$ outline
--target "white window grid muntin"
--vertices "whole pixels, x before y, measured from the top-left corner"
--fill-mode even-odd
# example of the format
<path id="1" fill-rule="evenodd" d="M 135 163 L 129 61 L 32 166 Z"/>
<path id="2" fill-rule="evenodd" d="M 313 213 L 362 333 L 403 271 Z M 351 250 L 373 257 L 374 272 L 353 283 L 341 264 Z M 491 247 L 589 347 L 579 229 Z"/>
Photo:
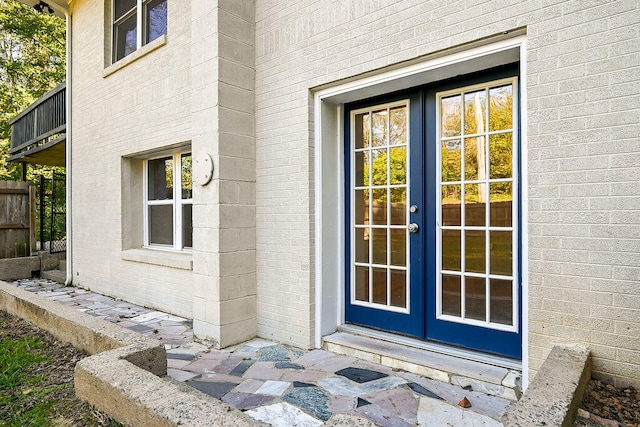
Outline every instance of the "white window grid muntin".
<path id="1" fill-rule="evenodd" d="M 114 19 L 116 15 L 115 7 L 116 1 L 112 0 L 111 5 L 112 15 L 112 29 L 111 33 L 113 39 L 111 44 L 112 54 L 112 61 L 115 62 L 124 58 L 116 59 L 116 53 L 115 44 L 117 40 L 117 30 L 119 30 L 119 25 L 135 13 L 136 15 L 136 50 L 140 49 L 145 43 L 144 41 L 147 35 L 147 29 L 145 23 L 147 10 L 146 6 L 153 0 L 137 0 L 135 6 L 124 14 L 119 19 Z"/>
<path id="2" fill-rule="evenodd" d="M 145 248 L 172 250 L 191 252 L 192 248 L 183 246 L 183 237 L 182 228 L 183 224 L 182 209 L 184 205 L 192 205 L 192 198 L 186 199 L 182 199 L 182 155 L 191 153 L 188 151 L 183 151 L 169 155 L 161 155 L 144 160 L 143 175 L 143 186 L 144 210 L 143 214 L 144 244 Z M 163 158 L 171 158 L 173 170 L 173 199 L 149 200 L 148 185 L 148 165 L 150 160 L 160 159 Z M 149 206 L 173 205 L 173 220 L 172 224 L 173 236 L 173 245 L 154 244 L 150 243 L 149 228 Z"/>
<path id="3" fill-rule="evenodd" d="M 410 257 L 410 248 L 408 230 L 409 213 L 407 208 L 405 215 L 405 225 L 391 225 L 391 208 L 390 195 L 393 188 L 406 188 L 406 204 L 410 206 L 409 193 L 410 161 L 409 138 L 409 100 L 401 100 L 395 102 L 377 105 L 351 111 L 350 130 L 350 157 L 351 173 L 349 178 L 351 207 L 350 218 L 350 243 L 350 274 L 351 304 L 388 311 L 408 314 L 410 310 L 410 269 L 409 265 Z M 355 149 L 355 115 L 369 112 L 370 116 L 375 112 L 386 109 L 390 120 L 390 110 L 396 107 L 406 107 L 406 142 L 402 144 L 390 145 L 391 130 L 390 126 L 387 132 L 387 139 L 384 145 L 373 147 L 371 139 L 373 134 L 371 129 L 373 121 L 369 121 L 369 139 L 367 147 Z M 406 184 L 391 185 L 390 165 L 391 159 L 391 148 L 406 147 Z M 374 186 L 372 181 L 373 167 L 373 159 L 371 152 L 377 149 L 387 149 L 387 171 L 389 179 L 386 185 Z M 375 189 L 387 189 L 387 225 L 373 225 L 373 201 L 372 194 Z M 391 230 L 405 230 L 405 267 L 391 265 Z M 393 270 L 405 272 L 405 307 L 391 306 L 391 274 Z M 369 190 L 369 224 L 356 226 L 355 221 L 355 190 Z M 387 264 L 378 264 L 373 262 L 373 229 L 387 229 L 387 246 L 386 250 Z M 386 305 L 373 302 L 373 268 L 385 269 L 387 274 Z M 369 186 L 355 186 L 355 156 L 356 152 L 369 153 Z M 356 229 L 370 230 L 370 242 L 367 247 L 369 263 L 355 262 L 355 233 Z M 364 267 L 368 269 L 369 279 L 369 302 L 356 300 L 355 296 L 356 288 L 356 267 Z"/>
<path id="4" fill-rule="evenodd" d="M 519 329 L 518 309 L 519 305 L 518 290 L 518 256 L 519 252 L 518 241 L 518 202 L 519 198 L 518 183 L 518 161 L 519 157 L 518 136 L 518 77 L 512 77 L 480 84 L 468 86 L 438 93 L 436 97 L 437 106 L 436 113 L 437 190 L 436 194 L 437 224 L 436 251 L 437 263 L 436 286 L 436 319 L 516 333 Z M 485 201 L 485 226 L 465 226 L 465 184 L 486 184 L 486 198 L 490 198 L 490 183 L 508 182 L 512 184 L 512 227 L 498 227 L 490 225 L 490 199 Z M 490 135 L 508 133 L 512 134 L 512 165 L 511 178 L 490 179 Z M 512 233 L 512 276 L 490 274 L 490 231 L 508 231 Z M 490 89 L 511 85 L 512 91 L 512 128 L 489 132 L 490 96 Z M 512 293 L 512 326 L 490 321 L 490 305 L 491 301 L 490 286 L 491 279 L 510 281 Z M 487 132 L 468 134 L 464 134 L 465 122 L 465 94 L 484 89 L 487 95 L 486 99 L 485 118 L 487 125 Z M 486 137 L 485 153 L 486 165 L 485 179 L 466 180 L 464 167 L 466 154 L 464 139 L 475 137 Z M 465 293 L 465 276 L 485 278 L 485 321 L 466 318 Z M 466 272 L 466 244 L 464 231 L 485 231 L 485 273 Z M 461 95 L 461 134 L 453 137 L 441 137 L 442 128 L 441 105 L 442 99 L 453 95 Z M 442 226 L 442 188 L 446 185 L 461 185 L 461 191 L 461 226 Z M 461 140 L 461 167 L 460 180 L 442 183 L 442 143 L 451 140 Z M 442 274 L 460 276 L 461 316 L 442 314 Z M 444 270 L 442 266 L 442 230 L 460 230 L 460 271 Z"/>

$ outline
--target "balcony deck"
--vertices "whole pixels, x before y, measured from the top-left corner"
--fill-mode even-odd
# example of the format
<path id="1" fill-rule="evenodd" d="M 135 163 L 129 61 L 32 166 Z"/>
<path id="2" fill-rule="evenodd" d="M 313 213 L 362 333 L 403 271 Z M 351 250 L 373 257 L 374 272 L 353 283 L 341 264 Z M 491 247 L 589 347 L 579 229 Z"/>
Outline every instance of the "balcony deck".
<path id="1" fill-rule="evenodd" d="M 11 145 L 9 161 L 20 162 L 52 166 L 65 166 L 66 132 L 66 81 L 41 97 L 11 121 Z"/>

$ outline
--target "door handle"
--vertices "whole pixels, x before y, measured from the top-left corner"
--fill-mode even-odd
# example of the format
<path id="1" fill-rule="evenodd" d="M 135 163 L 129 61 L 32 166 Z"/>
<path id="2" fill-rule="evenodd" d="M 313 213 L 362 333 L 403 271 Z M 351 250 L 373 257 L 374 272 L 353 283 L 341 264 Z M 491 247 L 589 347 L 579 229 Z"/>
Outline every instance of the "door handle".
<path id="1" fill-rule="evenodd" d="M 419 229 L 419 228 L 418 224 L 414 223 L 412 223 L 408 225 L 408 231 L 412 233 L 417 233 Z"/>

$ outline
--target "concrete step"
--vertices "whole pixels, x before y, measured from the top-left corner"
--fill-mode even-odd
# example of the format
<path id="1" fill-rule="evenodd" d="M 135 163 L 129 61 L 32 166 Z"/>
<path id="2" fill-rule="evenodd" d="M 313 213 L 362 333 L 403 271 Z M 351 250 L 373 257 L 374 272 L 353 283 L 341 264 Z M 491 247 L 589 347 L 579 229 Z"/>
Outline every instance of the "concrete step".
<path id="1" fill-rule="evenodd" d="M 59 261 L 59 270 L 64 271 L 62 272 L 66 271 L 66 259 L 65 261 L 64 259 Z"/>
<path id="2" fill-rule="evenodd" d="M 464 387 L 469 387 L 473 390 L 515 401 L 521 397 L 521 369 L 519 364 L 509 359 L 489 356 L 479 353 L 456 349 L 448 351 L 445 347 L 416 340 L 358 327 L 349 326 L 336 333 L 323 337 L 323 346 L 325 350 L 417 374 L 431 379 Z"/>
<path id="3" fill-rule="evenodd" d="M 61 270 L 49 270 L 47 271 L 42 271 L 41 273 L 41 277 L 47 279 L 54 281 L 61 284 L 64 284 L 66 280 L 66 272 Z"/>

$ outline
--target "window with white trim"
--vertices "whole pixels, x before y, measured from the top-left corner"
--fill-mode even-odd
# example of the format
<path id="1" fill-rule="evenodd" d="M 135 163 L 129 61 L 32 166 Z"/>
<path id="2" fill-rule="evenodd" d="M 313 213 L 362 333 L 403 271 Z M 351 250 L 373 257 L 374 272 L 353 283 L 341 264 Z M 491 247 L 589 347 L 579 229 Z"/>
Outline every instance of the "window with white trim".
<path id="1" fill-rule="evenodd" d="M 145 235 L 144 242 L 145 246 L 179 250 L 192 248 L 192 157 L 190 153 L 178 153 L 145 161 L 145 196 L 144 223 Z"/>
<path id="2" fill-rule="evenodd" d="M 116 62 L 130 54 L 144 45 L 167 33 L 167 0 L 113 0 L 112 4 L 113 8 L 113 62 Z"/>

